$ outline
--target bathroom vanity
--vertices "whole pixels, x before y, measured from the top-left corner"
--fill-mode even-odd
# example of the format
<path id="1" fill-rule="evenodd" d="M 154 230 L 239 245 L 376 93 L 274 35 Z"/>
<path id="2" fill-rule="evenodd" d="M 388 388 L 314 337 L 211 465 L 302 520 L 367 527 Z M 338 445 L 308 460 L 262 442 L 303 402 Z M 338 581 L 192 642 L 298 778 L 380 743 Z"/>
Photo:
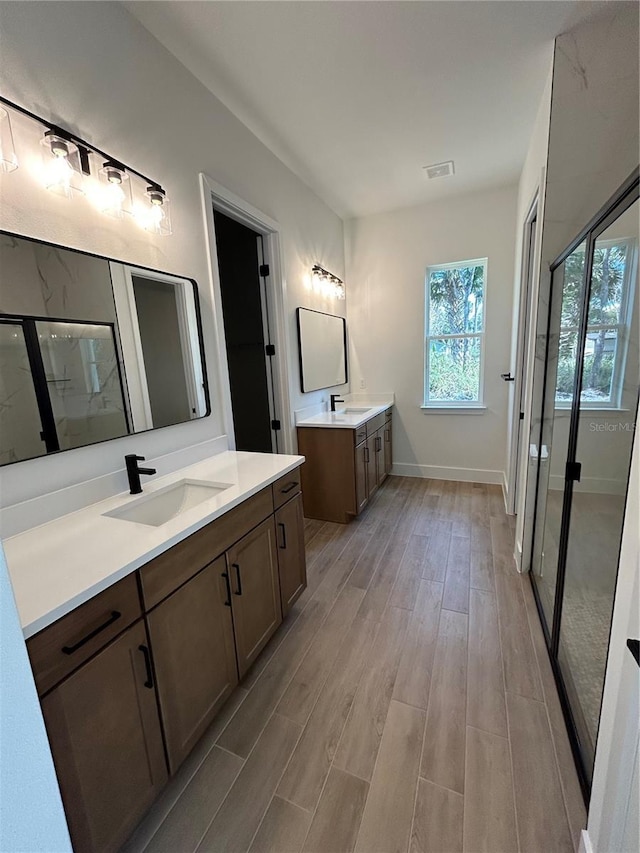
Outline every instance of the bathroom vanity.
<path id="1" fill-rule="evenodd" d="M 392 400 L 382 403 L 350 402 L 334 412 L 325 412 L 297 421 L 298 450 L 307 460 L 302 468 L 302 477 L 305 517 L 345 523 L 361 512 L 392 469 Z"/>
<path id="2" fill-rule="evenodd" d="M 227 452 L 145 485 L 143 497 L 117 496 L 6 540 L 7 556 L 74 846 L 78 851 L 115 851 L 122 845 L 170 776 L 175 773 L 306 586 L 300 457 Z M 176 494 L 182 503 L 177 509 L 171 502 Z"/>

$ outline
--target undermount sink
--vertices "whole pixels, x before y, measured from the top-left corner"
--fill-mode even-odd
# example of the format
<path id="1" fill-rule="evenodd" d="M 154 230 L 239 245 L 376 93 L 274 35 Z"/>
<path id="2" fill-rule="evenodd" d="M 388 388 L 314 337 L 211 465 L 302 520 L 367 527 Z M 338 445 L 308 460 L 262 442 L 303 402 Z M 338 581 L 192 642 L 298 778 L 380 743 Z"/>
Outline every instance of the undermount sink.
<path id="1" fill-rule="evenodd" d="M 203 502 L 216 496 L 232 485 L 230 484 L 184 479 L 108 512 L 103 515 L 111 517 L 152 526 L 159 526 Z"/>
<path id="2" fill-rule="evenodd" d="M 371 407 L 346 407 L 342 413 L 347 414 L 361 414 L 370 411 Z"/>

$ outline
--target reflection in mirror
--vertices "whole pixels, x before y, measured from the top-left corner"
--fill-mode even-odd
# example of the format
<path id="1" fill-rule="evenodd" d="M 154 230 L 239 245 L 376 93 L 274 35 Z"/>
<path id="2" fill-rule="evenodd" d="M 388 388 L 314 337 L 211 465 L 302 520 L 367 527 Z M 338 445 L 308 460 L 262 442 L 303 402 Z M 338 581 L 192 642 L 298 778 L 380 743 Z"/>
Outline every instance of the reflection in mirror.
<path id="1" fill-rule="evenodd" d="M 345 384 L 347 380 L 346 331 L 345 318 L 308 309 L 297 308 L 300 371 L 301 375 L 301 391 L 307 392 Z"/>
<path id="2" fill-rule="evenodd" d="M 184 278 L 142 269 L 33 240 L 0 233 L 0 465 L 206 416 L 209 412 L 195 282 Z"/>

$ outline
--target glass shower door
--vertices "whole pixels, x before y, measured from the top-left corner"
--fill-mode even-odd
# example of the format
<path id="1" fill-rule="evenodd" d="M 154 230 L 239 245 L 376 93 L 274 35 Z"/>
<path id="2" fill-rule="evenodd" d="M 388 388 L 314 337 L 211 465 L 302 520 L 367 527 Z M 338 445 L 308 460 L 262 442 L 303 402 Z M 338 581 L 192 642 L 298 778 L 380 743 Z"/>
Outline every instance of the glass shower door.
<path id="1" fill-rule="evenodd" d="M 639 343 L 639 312 L 637 246 L 639 213 L 637 199 L 594 240 L 580 392 L 575 424 L 575 459 L 580 468 L 572 490 L 559 631 L 558 660 L 587 776 L 591 778 L 599 719 L 611 622 L 640 378 Z"/>
<path id="2" fill-rule="evenodd" d="M 586 241 L 583 241 L 553 273 L 546 339 L 546 353 L 540 355 L 546 359 L 541 402 L 542 419 L 532 430 L 531 455 L 537 465 L 537 490 L 535 500 L 535 524 L 531 567 L 540 604 L 543 611 L 547 636 L 551 636 L 554 618 L 565 488 L 565 467 L 569 449 L 569 435 L 571 404 L 576 380 L 581 308 L 583 302 Z"/>

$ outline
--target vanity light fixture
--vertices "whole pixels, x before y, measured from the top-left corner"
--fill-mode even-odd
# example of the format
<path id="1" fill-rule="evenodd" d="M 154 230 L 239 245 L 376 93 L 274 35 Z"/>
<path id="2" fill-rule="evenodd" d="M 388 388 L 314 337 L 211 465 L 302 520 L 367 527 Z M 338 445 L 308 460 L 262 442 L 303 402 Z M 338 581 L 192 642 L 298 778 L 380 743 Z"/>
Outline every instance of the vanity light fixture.
<path id="1" fill-rule="evenodd" d="M 172 234 L 169 201 L 162 186 L 145 175 L 113 158 L 108 154 L 69 131 L 52 123 L 0 95 L 0 170 L 14 171 L 18 165 L 10 119 L 10 111 L 16 111 L 46 128 L 41 143 L 44 168 L 43 173 L 44 184 L 49 189 L 67 197 L 80 193 L 86 194 L 96 205 L 100 211 L 116 218 L 129 214 L 148 231 L 160 235 Z M 99 169 L 96 164 L 97 176 L 92 175 L 92 162 L 97 158 L 103 163 Z M 133 199 L 140 199 L 135 205 Z"/>
<path id="2" fill-rule="evenodd" d="M 97 201 L 98 206 L 101 211 L 115 218 L 122 218 L 125 213 L 132 213 L 131 182 L 124 166 L 118 162 L 112 160 L 104 163 L 103 167 L 99 170 L 100 186 Z"/>
<path id="3" fill-rule="evenodd" d="M 0 170 L 7 172 L 15 171 L 18 167 L 18 161 L 15 149 L 9 113 L 4 108 L 0 108 Z"/>
<path id="4" fill-rule="evenodd" d="M 339 278 L 322 267 L 318 264 L 314 264 L 312 268 L 312 285 L 314 289 L 319 291 L 323 294 L 340 300 L 344 300 L 346 296 L 344 282 Z"/>
<path id="5" fill-rule="evenodd" d="M 66 197 L 70 197 L 73 192 L 83 192 L 83 172 L 80 151 L 77 145 L 57 128 L 46 131 L 41 141 L 43 162 L 43 176 L 45 187 L 50 190 Z"/>

